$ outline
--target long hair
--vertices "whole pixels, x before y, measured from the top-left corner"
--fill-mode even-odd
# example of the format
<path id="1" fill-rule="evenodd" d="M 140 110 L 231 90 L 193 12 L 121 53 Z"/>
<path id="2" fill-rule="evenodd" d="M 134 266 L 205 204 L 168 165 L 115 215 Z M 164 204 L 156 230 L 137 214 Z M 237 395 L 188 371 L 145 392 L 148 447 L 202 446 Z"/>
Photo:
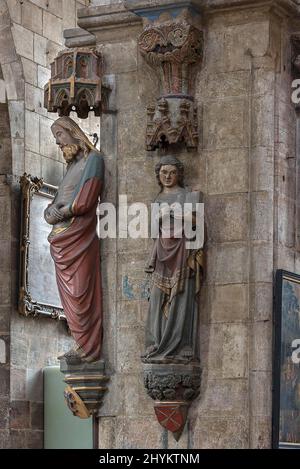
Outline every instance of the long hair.
<path id="1" fill-rule="evenodd" d="M 159 175 L 161 167 L 167 165 L 171 165 L 176 167 L 178 171 L 178 185 L 183 188 L 184 186 L 184 166 L 176 157 L 169 155 L 170 156 L 166 156 L 162 157 L 158 164 L 156 164 L 155 169 L 156 176 L 158 183 L 160 187 L 160 192 L 162 192 L 163 188 L 163 186 L 160 180 L 160 176 Z"/>
<path id="2" fill-rule="evenodd" d="M 54 122 L 52 126 L 56 125 L 61 127 L 69 131 L 71 135 L 76 141 L 80 147 L 84 154 L 85 159 L 87 157 L 91 150 L 95 151 L 99 153 L 93 144 L 88 138 L 81 128 L 77 124 L 76 122 L 69 117 L 64 116 L 59 118 Z"/>

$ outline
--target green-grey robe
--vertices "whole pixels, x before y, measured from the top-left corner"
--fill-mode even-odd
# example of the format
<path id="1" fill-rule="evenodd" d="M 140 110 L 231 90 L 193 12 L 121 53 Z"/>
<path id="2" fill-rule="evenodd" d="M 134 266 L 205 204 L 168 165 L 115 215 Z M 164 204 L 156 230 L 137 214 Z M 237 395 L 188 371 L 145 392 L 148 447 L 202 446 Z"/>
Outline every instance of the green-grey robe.
<path id="1" fill-rule="evenodd" d="M 155 241 L 150 260 L 147 267 L 147 271 L 153 271 L 153 286 L 151 292 L 146 330 L 146 351 L 142 358 L 145 363 L 187 362 L 198 361 L 197 344 L 197 331 L 198 313 L 197 296 L 200 290 L 203 267 L 203 249 L 193 251 L 186 249 L 186 237 L 174 238 L 171 233 L 171 238 L 164 238 L 160 235 Z M 200 193 L 195 193 L 188 192 L 184 189 L 179 189 L 177 193 L 160 194 L 156 200 L 160 205 L 165 202 L 171 205 L 175 202 L 179 203 L 183 207 L 184 202 L 200 202 Z"/>

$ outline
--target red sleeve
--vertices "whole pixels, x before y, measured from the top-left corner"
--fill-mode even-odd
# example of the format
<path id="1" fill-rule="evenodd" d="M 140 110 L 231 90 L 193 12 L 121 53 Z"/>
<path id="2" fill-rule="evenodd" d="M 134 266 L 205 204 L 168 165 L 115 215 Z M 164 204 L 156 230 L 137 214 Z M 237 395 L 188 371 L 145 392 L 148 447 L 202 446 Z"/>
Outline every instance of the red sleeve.
<path id="1" fill-rule="evenodd" d="M 85 183 L 76 197 L 72 205 L 72 211 L 73 215 L 77 216 L 79 215 L 83 215 L 88 212 L 96 206 L 98 199 L 100 195 L 102 183 L 98 178 L 91 178 Z"/>

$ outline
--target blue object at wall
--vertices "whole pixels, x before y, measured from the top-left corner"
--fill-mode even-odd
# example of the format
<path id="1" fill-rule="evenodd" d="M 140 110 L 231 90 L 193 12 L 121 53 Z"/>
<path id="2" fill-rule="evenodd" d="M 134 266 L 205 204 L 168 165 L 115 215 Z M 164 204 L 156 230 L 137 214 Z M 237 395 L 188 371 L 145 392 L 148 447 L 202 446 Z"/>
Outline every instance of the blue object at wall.
<path id="1" fill-rule="evenodd" d="M 65 402 L 64 397 L 64 390 L 66 386 L 64 382 L 64 376 L 60 371 L 58 366 L 47 367 L 43 370 L 44 382 L 44 449 L 93 449 L 93 421 L 92 417 L 88 419 L 80 419 L 72 415 Z"/>

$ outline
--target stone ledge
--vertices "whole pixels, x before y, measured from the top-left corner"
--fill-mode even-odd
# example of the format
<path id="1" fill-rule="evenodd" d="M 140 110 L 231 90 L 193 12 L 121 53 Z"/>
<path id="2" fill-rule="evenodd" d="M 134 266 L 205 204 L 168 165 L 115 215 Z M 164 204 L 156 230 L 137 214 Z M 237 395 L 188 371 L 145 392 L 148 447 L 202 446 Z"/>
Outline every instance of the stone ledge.
<path id="1" fill-rule="evenodd" d="M 141 19 L 134 14 L 135 13 L 130 12 L 124 7 L 123 3 L 118 3 L 116 4 L 99 6 L 80 9 L 78 12 L 78 26 L 89 31 L 97 31 L 103 28 L 111 26 L 124 26 L 133 24 L 137 24 L 141 23 Z"/>
<path id="2" fill-rule="evenodd" d="M 157 10 L 159 13 L 163 10 L 174 10 L 184 8 L 193 8 L 199 11 L 204 5 L 203 0 L 147 0 L 124 0 L 124 5 L 129 11 L 133 11 L 137 14 L 142 14 L 143 12 Z"/>
<path id="3" fill-rule="evenodd" d="M 140 10 L 147 10 L 180 8 L 189 6 L 199 10 L 211 11 L 234 8 L 270 6 L 276 6 L 281 7 L 288 11 L 300 13 L 300 3 L 296 0 L 218 0 L 163 0 L 124 0 L 124 5 L 128 10 L 137 12 Z"/>
<path id="4" fill-rule="evenodd" d="M 78 11 L 78 18 L 95 17 L 102 15 L 106 16 L 124 13 L 128 11 L 137 13 L 140 10 L 155 10 L 177 8 L 185 8 L 189 6 L 199 10 L 211 11 L 233 8 L 269 6 L 276 6 L 284 8 L 286 11 L 300 14 L 300 2 L 297 0 L 124 0 L 114 4 L 92 7 L 83 8 Z"/>
<path id="5" fill-rule="evenodd" d="M 65 45 L 70 48 L 75 47 L 92 46 L 96 45 L 96 37 L 92 34 L 85 30 L 80 28 L 73 28 L 71 29 L 66 29 L 63 34 L 65 39 Z"/>
<path id="6" fill-rule="evenodd" d="M 200 0 L 197 2 L 205 3 L 205 7 L 211 9 L 219 9 L 237 7 L 246 7 L 248 6 L 253 7 L 257 6 L 258 7 L 265 5 L 267 6 L 269 5 L 274 7 L 277 6 L 282 7 L 287 10 L 294 11 L 300 12 L 300 4 L 295 0 L 274 0 L 276 1 L 270 0 L 206 0 L 202 1 Z"/>
<path id="7" fill-rule="evenodd" d="M 60 360 L 60 370 L 65 376 L 64 381 L 67 385 L 64 392 L 66 403 L 73 415 L 83 419 L 88 418 L 92 415 L 95 414 L 102 405 L 104 396 L 108 389 L 107 385 L 109 380 L 109 377 L 105 375 L 105 364 L 104 360 L 99 360 L 95 362 L 89 363 L 82 362 L 73 364 L 68 362 L 65 358 Z"/>
<path id="8" fill-rule="evenodd" d="M 277 9 L 278 12 L 284 15 L 290 15 L 300 14 L 300 4 L 295 0 L 124 0 L 119 2 L 108 5 L 101 5 L 90 7 L 86 7 L 78 10 L 78 25 L 79 27 L 92 33 L 96 32 L 101 34 L 108 30 L 114 30 L 114 34 L 117 34 L 117 28 L 133 26 L 138 26 L 142 24 L 142 16 L 151 16 L 152 13 L 156 14 L 165 10 L 174 10 L 174 15 L 178 9 L 187 8 L 209 14 L 232 10 L 236 10 L 248 8 L 259 8 L 263 7 Z"/>

